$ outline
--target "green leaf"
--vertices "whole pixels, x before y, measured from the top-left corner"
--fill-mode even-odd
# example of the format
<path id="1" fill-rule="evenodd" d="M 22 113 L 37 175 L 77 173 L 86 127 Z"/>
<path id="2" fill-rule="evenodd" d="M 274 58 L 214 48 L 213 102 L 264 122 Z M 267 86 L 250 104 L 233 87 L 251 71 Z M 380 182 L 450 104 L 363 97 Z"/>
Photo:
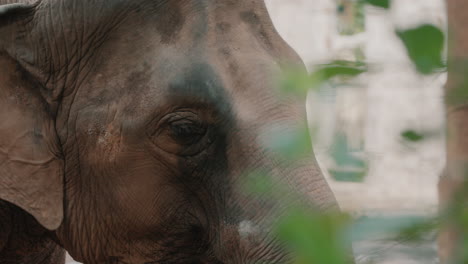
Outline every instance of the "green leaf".
<path id="1" fill-rule="evenodd" d="M 243 188 L 249 193 L 247 194 L 266 195 L 271 194 L 274 190 L 274 185 L 272 180 L 268 173 L 261 171 L 254 171 L 248 174 L 247 175 L 246 186 Z"/>
<path id="2" fill-rule="evenodd" d="M 335 77 L 341 77 L 350 78 L 355 77 L 363 73 L 368 71 L 367 65 L 362 62 L 354 62 L 339 60 L 326 64 L 318 65 L 316 70 L 310 74 L 308 74 L 302 70 L 294 69 L 285 70 L 281 84 L 281 91 L 287 94 L 291 94 L 299 96 L 305 96 L 310 89 L 317 89 L 324 83 Z"/>
<path id="3" fill-rule="evenodd" d="M 308 73 L 303 70 L 295 69 L 288 69 L 283 73 L 283 77 L 281 81 L 281 91 L 286 94 L 291 94 L 299 96 L 305 96 L 309 90 L 314 88 L 315 84 L 310 77 Z"/>
<path id="4" fill-rule="evenodd" d="M 365 3 L 378 7 L 382 8 L 387 9 L 390 7 L 390 0 L 364 0 Z"/>
<path id="5" fill-rule="evenodd" d="M 402 131 L 401 135 L 405 140 L 413 142 L 417 142 L 421 141 L 425 138 L 424 135 L 421 134 L 411 130 L 408 130 L 403 132 Z"/>
<path id="6" fill-rule="evenodd" d="M 310 155 L 312 152 L 312 146 L 311 137 L 307 126 L 295 127 L 290 124 L 283 124 L 271 127 L 266 131 L 263 132 L 261 136 L 262 136 L 263 145 L 267 148 L 272 150 L 280 154 L 284 158 L 288 160 L 297 160 Z"/>
<path id="7" fill-rule="evenodd" d="M 444 33 L 438 28 L 432 25 L 427 24 L 413 29 L 402 31 L 396 31 L 397 34 L 403 42 L 411 59 L 420 73 L 425 74 L 430 74 L 437 70 L 444 68 L 445 66 L 443 62 L 442 55 L 444 44 Z"/>
<path id="8" fill-rule="evenodd" d="M 360 62 L 354 62 L 339 60 L 326 64 L 320 65 L 316 71 L 311 75 L 312 79 L 318 80 L 324 82 L 322 81 L 327 81 L 335 77 L 341 76 L 342 77 L 355 77 L 363 73 L 368 71 L 367 64 Z"/>
<path id="9" fill-rule="evenodd" d="M 347 257 L 345 243 L 345 233 L 349 218 L 341 214 L 334 214 L 321 212 L 319 213 L 303 208 L 293 208 L 285 216 L 281 218 L 277 230 L 278 236 L 294 254 L 297 259 L 296 264 L 322 263 L 335 264 L 345 264 Z"/>

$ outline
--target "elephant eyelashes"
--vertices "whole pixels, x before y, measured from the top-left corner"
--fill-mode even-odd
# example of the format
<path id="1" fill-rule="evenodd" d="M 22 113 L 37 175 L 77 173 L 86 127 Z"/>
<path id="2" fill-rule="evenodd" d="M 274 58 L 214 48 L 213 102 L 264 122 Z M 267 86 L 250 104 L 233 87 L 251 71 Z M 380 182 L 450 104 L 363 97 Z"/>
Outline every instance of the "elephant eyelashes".
<path id="1" fill-rule="evenodd" d="M 157 126 L 156 132 L 152 135 L 153 141 L 159 148 L 171 153 L 184 156 L 192 156 L 197 154 L 204 150 L 210 141 L 208 137 L 209 126 L 196 114 L 190 111 L 181 111 L 179 112 L 171 113 L 162 118 Z"/>

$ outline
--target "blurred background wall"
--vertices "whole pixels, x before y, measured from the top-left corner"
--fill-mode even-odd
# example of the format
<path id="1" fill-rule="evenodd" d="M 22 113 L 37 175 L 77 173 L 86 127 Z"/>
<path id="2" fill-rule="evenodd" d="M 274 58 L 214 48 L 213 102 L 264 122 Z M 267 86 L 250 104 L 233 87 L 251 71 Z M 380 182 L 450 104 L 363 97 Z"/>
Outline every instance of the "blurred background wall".
<path id="1" fill-rule="evenodd" d="M 446 19 L 444 0 L 393 0 L 390 10 L 366 6 L 363 10 L 358 22 L 349 17 L 350 0 L 266 0 L 274 23 L 282 36 L 300 55 L 311 71 L 315 65 L 341 59 L 367 61 L 370 65 L 370 71 L 344 86 L 328 85 L 310 93 L 308 100 L 308 113 L 311 126 L 315 128 L 314 147 L 323 171 L 327 174 L 331 186 L 342 208 L 351 212 L 364 214 L 390 212 L 424 214 L 435 213 L 437 205 L 437 181 L 445 162 L 443 125 L 444 119 L 442 88 L 447 77 L 443 73 L 426 76 L 419 75 L 411 63 L 401 42 L 395 34 L 395 29 L 408 29 L 424 23 L 430 23 L 445 29 Z M 330 154 L 337 135 L 343 135 L 355 154 L 367 162 L 367 173 L 362 183 L 348 183 L 334 180 L 327 171 L 337 169 Z M 425 136 L 424 141 L 410 142 L 403 139 L 402 132 L 411 130 Z M 346 25 L 357 23 L 355 32 L 346 32 Z"/>

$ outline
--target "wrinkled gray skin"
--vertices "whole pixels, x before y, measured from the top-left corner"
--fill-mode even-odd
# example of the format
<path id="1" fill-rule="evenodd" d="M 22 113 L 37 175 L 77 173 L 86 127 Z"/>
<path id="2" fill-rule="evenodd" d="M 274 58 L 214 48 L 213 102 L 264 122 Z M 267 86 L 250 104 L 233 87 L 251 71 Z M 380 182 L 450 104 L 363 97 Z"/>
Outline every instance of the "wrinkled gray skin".
<path id="1" fill-rule="evenodd" d="M 89 263 L 289 263 L 292 259 L 271 236 L 271 223 L 282 210 L 276 203 L 247 195 L 241 188 L 246 182 L 245 172 L 254 169 L 270 172 L 278 182 L 304 194 L 307 203 L 325 209 L 336 208 L 334 199 L 313 158 L 285 170 L 277 154 L 262 145 L 260 135 L 274 125 L 285 123 L 300 125 L 305 119 L 304 102 L 291 99 L 280 99 L 275 85 L 283 62 L 301 66 L 300 59 L 275 31 L 262 0 L 43 0 L 34 4 L 7 5 L 0 8 L 0 263 L 62 263 L 64 247 L 78 261 Z M 0 0 L 0 4 L 18 2 Z"/>

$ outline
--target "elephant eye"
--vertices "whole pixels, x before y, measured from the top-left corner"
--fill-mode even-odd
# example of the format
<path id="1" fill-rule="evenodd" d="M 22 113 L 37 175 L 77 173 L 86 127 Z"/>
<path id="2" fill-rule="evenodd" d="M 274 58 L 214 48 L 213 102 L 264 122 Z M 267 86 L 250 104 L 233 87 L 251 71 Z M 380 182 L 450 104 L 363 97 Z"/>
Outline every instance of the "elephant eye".
<path id="1" fill-rule="evenodd" d="M 206 133 L 206 129 L 203 125 L 196 121 L 187 119 L 183 119 L 177 120 L 170 123 L 170 127 L 171 133 L 172 138 L 184 145 L 191 145 L 199 141 Z"/>
<path id="2" fill-rule="evenodd" d="M 193 156 L 198 154 L 204 150 L 212 142 L 209 131 L 211 131 L 209 123 L 209 118 L 200 115 L 192 111 L 180 111 L 171 113 L 159 120 L 155 131 L 150 134 L 151 139 L 154 144 L 161 149 L 167 152 L 183 156 Z"/>

